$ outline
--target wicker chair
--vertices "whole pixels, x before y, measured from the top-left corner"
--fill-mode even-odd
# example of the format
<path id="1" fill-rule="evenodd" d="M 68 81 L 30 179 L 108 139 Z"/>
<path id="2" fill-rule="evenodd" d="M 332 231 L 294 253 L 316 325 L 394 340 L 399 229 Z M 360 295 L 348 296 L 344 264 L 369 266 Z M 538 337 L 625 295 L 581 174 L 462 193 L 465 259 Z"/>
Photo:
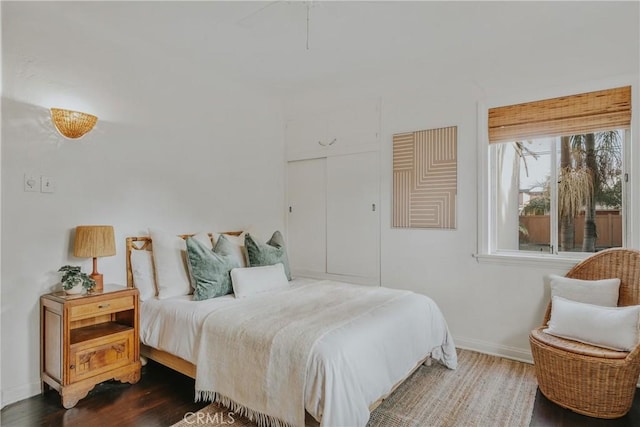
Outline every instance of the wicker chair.
<path id="1" fill-rule="evenodd" d="M 630 352 L 614 351 L 552 336 L 543 332 L 550 317 L 551 303 L 549 303 L 542 326 L 532 331 L 530 335 L 530 342 L 539 389 L 548 399 L 575 412 L 593 417 L 610 419 L 624 416 L 631 408 L 640 373 L 640 345 L 636 345 Z M 640 251 L 615 248 L 599 252 L 579 263 L 567 273 L 566 277 L 589 280 L 609 278 L 621 278 L 618 306 L 640 305 Z"/>

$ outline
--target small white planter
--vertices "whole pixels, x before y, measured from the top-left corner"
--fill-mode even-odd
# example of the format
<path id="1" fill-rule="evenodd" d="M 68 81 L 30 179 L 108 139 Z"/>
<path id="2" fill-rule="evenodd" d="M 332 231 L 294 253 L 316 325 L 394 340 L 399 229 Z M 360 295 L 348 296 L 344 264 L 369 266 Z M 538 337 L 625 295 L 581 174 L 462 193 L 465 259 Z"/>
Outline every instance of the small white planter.
<path id="1" fill-rule="evenodd" d="M 82 285 L 82 279 L 79 279 L 75 281 L 73 287 L 69 289 L 65 289 L 65 293 L 68 294 L 79 294 L 81 293 L 83 288 Z"/>

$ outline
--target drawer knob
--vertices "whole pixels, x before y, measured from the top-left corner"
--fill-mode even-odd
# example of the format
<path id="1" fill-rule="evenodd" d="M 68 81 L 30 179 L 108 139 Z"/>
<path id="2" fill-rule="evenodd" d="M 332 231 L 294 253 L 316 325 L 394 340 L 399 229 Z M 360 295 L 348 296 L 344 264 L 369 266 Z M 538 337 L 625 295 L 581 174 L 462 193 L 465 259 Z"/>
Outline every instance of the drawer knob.
<path id="1" fill-rule="evenodd" d="M 72 364 L 72 366 L 71 364 L 69 368 L 71 369 L 75 369 L 75 364 Z"/>
<path id="2" fill-rule="evenodd" d="M 100 309 L 107 308 L 111 305 L 108 303 L 104 304 L 101 304 L 97 307 Z"/>

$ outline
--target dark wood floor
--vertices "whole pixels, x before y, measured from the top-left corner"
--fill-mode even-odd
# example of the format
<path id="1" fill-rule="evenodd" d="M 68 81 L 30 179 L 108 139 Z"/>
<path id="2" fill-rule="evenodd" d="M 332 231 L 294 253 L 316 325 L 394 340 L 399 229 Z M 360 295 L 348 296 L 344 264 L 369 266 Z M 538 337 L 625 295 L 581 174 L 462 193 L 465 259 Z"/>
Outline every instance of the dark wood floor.
<path id="1" fill-rule="evenodd" d="M 133 385 L 110 381 L 99 385 L 93 390 L 72 409 L 66 410 L 62 407 L 57 392 L 52 391 L 9 405 L 1 410 L 0 425 L 6 427 L 52 426 L 70 426 L 167 427 L 183 419 L 185 413 L 197 411 L 208 403 L 194 403 L 194 380 L 152 362 L 143 368 L 142 378 L 139 383 Z M 640 393 L 636 393 L 633 407 L 630 413 L 624 417 L 616 420 L 599 420 L 579 415 L 559 407 L 549 401 L 537 392 L 531 426 L 538 427 L 550 426 L 559 427 L 623 427 L 640 426 Z"/>
<path id="2" fill-rule="evenodd" d="M 533 427 L 547 427 L 547 426 L 560 427 L 636 427 L 640 426 L 640 392 L 636 392 L 634 399 L 633 405 L 629 413 L 623 417 L 613 420 L 604 420 L 587 417 L 576 413 L 558 406 L 547 399 L 538 390 L 536 396 L 532 419 L 530 425 Z"/>
<path id="3" fill-rule="evenodd" d="M 141 380 L 134 385 L 112 381 L 108 381 L 97 386 L 73 408 L 66 410 L 62 407 L 58 393 L 52 389 L 43 394 L 26 399 L 7 406 L 1 410 L 0 425 L 4 427 L 50 426 L 55 427 L 70 426 L 167 427 L 181 420 L 186 413 L 198 411 L 209 403 L 194 403 L 194 380 L 163 366 L 150 361 L 142 370 Z"/>

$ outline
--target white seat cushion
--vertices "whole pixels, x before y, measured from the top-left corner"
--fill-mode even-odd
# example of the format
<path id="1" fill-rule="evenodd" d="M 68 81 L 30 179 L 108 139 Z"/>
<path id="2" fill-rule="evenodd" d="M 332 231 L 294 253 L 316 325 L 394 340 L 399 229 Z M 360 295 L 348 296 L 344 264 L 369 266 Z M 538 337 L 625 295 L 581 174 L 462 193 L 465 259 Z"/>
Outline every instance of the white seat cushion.
<path id="1" fill-rule="evenodd" d="M 612 307 L 606 307 L 572 301 L 555 295 L 552 299 L 551 314 L 547 329 L 543 332 L 556 336 L 615 350 L 629 351 L 638 344 L 639 338 L 640 306 Z"/>

